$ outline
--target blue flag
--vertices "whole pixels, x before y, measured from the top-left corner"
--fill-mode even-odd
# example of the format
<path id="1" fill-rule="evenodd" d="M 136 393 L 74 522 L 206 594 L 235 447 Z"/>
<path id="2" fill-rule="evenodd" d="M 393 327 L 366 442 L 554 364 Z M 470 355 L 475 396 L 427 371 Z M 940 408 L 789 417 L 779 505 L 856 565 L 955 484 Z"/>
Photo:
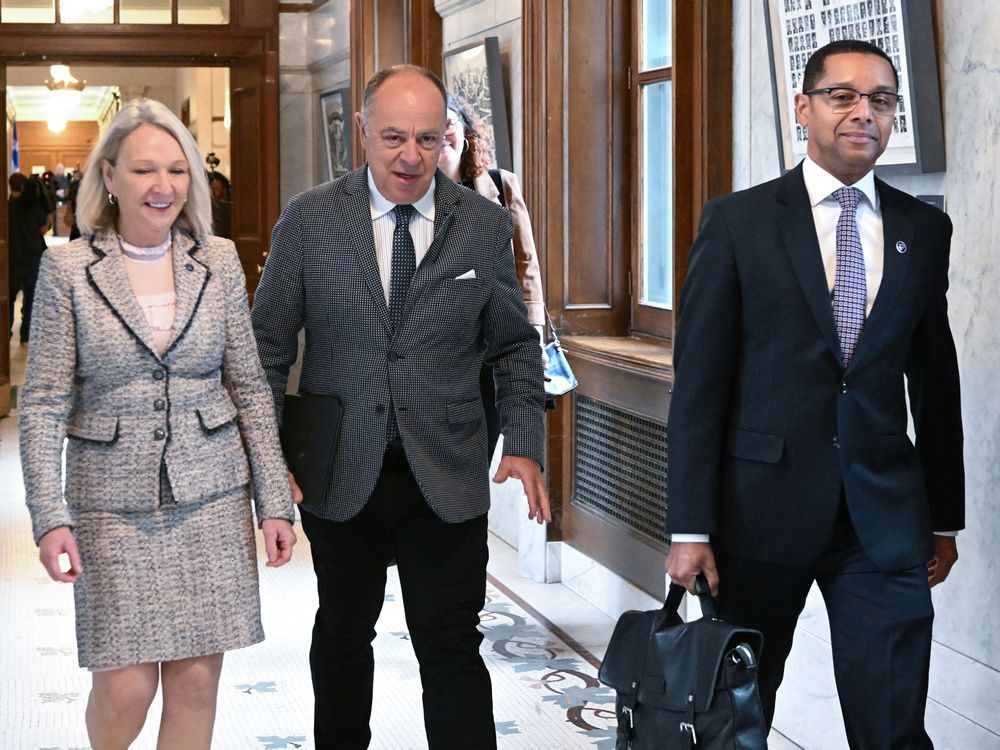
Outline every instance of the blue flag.
<path id="1" fill-rule="evenodd" d="M 16 118 L 12 124 L 12 149 L 11 153 L 12 171 L 15 172 L 19 171 L 19 148 Z"/>

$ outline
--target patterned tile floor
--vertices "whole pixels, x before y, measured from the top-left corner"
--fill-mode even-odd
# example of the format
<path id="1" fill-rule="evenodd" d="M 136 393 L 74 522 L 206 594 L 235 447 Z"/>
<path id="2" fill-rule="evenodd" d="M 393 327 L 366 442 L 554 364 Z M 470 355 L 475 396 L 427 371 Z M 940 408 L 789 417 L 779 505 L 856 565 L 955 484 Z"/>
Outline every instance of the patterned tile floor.
<path id="1" fill-rule="evenodd" d="M 83 717 L 90 677 L 76 666 L 72 588 L 48 580 L 38 563 L 24 506 L 17 447 L 17 412 L 0 421 L 0 600 L 4 602 L 0 618 L 0 748 L 7 750 L 81 750 L 88 747 Z M 493 677 L 499 747 L 508 748 L 612 747 L 613 693 L 599 685 L 596 676 L 597 659 L 581 646 L 578 653 L 519 605 L 503 583 L 492 576 L 482 620 L 483 653 Z M 281 570 L 261 570 L 266 643 L 227 655 L 221 684 L 215 748 L 311 748 L 311 695 L 306 658 L 316 597 L 307 542 L 302 538 L 292 563 Z M 411 750 L 423 748 L 419 676 L 406 631 L 398 582 L 393 569 L 387 588 L 385 606 L 378 626 L 375 737 L 372 747 Z M 135 748 L 154 748 L 159 707 L 156 703 Z M 24 348 L 13 344 L 14 382 L 23 380 Z M 511 548 L 493 539 L 494 557 L 512 557 Z"/>
<path id="2" fill-rule="evenodd" d="M 613 693 L 596 682 L 597 666 L 614 621 L 559 584 L 539 584 L 519 578 L 516 551 L 492 537 L 488 602 L 482 616 L 483 655 L 492 674 L 499 747 L 513 749 L 613 748 Z M 88 750 L 83 714 L 90 676 L 76 666 L 72 588 L 49 581 L 38 563 L 23 502 L 15 413 L 0 420 L 0 693 L 0 750 Z M 276 571 L 261 568 L 263 614 L 267 640 L 261 645 L 229 653 L 224 661 L 214 747 L 223 750 L 311 748 L 312 697 L 308 673 L 307 652 L 316 599 L 307 541 L 302 538 L 292 563 Z M 375 646 L 377 662 L 373 749 L 418 750 L 427 747 L 422 732 L 419 677 L 406 632 L 397 578 L 391 574 Z M 147 727 L 133 746 L 139 750 L 155 747 L 159 700 L 151 708 Z M 11 350 L 13 383 L 22 383 L 26 350 L 14 342 Z M 773 750 L 798 747 L 771 733 Z"/>

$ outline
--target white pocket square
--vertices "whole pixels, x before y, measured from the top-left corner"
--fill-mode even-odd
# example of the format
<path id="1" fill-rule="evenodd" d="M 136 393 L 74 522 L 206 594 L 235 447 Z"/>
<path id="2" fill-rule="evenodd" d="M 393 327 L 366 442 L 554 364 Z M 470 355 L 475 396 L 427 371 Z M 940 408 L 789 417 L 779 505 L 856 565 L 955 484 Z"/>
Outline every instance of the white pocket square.
<path id="1" fill-rule="evenodd" d="M 470 269 L 470 270 L 456 277 L 455 276 L 455 280 L 476 279 L 477 277 L 476 273 L 474 269 Z"/>

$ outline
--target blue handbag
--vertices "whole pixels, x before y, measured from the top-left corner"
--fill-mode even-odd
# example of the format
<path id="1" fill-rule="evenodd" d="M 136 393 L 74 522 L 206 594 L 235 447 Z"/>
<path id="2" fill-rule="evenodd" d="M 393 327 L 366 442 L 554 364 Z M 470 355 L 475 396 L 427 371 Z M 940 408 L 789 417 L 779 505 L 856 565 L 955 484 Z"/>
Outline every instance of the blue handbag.
<path id="1" fill-rule="evenodd" d="M 563 395 L 578 387 L 578 382 L 569 364 L 554 327 L 551 317 L 546 310 L 551 341 L 544 347 L 547 359 L 544 374 L 544 386 L 547 399 L 553 399 Z"/>

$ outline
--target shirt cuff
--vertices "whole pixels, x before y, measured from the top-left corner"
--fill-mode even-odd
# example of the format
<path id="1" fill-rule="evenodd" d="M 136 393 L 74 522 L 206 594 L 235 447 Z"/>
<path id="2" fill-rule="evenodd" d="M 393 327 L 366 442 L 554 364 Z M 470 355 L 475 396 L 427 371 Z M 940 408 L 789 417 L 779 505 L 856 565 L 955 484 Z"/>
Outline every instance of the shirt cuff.
<path id="1" fill-rule="evenodd" d="M 697 534 L 683 533 L 681 534 L 675 533 L 671 535 L 671 543 L 709 543 L 710 539 L 708 534 Z"/>
<path id="2" fill-rule="evenodd" d="M 938 536 L 951 537 L 957 537 L 959 533 L 958 531 L 934 531 L 934 535 Z"/>

